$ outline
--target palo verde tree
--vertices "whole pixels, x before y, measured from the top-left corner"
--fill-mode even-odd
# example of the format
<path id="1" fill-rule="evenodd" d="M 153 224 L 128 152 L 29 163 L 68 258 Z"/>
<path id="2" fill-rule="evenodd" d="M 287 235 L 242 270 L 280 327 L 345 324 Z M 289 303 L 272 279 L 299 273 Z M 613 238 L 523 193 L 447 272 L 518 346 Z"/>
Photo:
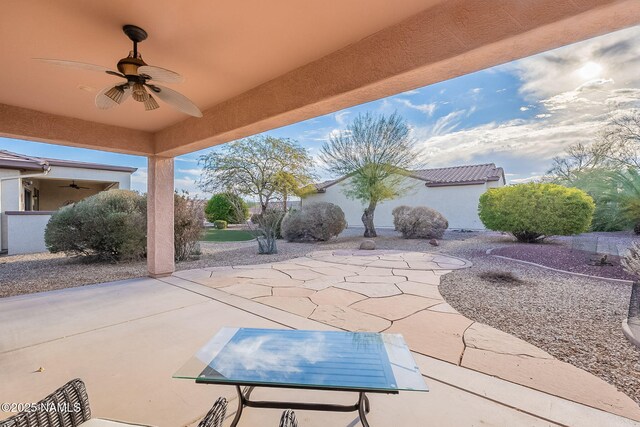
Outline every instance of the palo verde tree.
<path id="1" fill-rule="evenodd" d="M 324 144 L 319 156 L 331 174 L 350 177 L 345 182 L 345 196 L 360 201 L 366 206 L 361 219 L 365 228 L 364 237 L 377 237 L 374 222 L 375 207 L 381 202 L 393 199 L 405 193 L 410 187 L 406 179 L 410 170 L 416 167 L 419 156 L 415 140 L 411 138 L 409 128 L 403 118 L 396 113 L 388 117 L 383 115 L 377 116 L 368 113 L 359 116 L 343 131 L 331 136 L 329 141 Z"/>
<path id="2" fill-rule="evenodd" d="M 289 181 L 298 182 L 303 184 L 312 181 L 312 160 L 306 149 L 300 146 L 292 140 L 267 136 L 257 136 L 243 139 L 227 144 L 220 150 L 212 151 L 200 157 L 200 163 L 203 167 L 203 174 L 199 182 L 199 187 L 208 192 L 229 192 L 242 195 L 256 197 L 260 204 L 262 214 L 266 212 L 269 202 L 280 197 L 282 189 L 282 177 L 287 176 Z"/>

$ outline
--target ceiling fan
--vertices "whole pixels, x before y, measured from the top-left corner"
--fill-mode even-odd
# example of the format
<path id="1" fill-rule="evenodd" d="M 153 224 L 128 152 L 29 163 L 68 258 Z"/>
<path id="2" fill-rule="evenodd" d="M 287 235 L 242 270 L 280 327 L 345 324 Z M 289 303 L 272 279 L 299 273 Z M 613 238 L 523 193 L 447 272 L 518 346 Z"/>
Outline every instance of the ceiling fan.
<path id="1" fill-rule="evenodd" d="M 73 180 L 71 184 L 59 186 L 59 188 L 71 188 L 77 190 L 86 189 L 90 189 L 90 187 L 86 187 L 80 186 L 75 183 L 75 180 Z"/>
<path id="2" fill-rule="evenodd" d="M 133 43 L 133 49 L 126 58 L 120 59 L 117 64 L 118 72 L 103 66 L 80 62 L 54 59 L 33 58 L 37 60 L 56 65 L 77 68 L 105 73 L 126 79 L 126 81 L 107 86 L 98 93 L 95 99 L 96 106 L 100 109 L 108 109 L 120 104 L 131 96 L 134 100 L 144 104 L 145 110 L 149 111 L 157 109 L 159 105 L 153 95 L 180 111 L 191 116 L 202 117 L 202 113 L 196 105 L 185 96 L 171 89 L 156 84 L 156 82 L 165 83 L 179 83 L 185 80 L 179 73 L 159 67 L 147 65 L 138 51 L 138 44 L 147 38 L 147 32 L 139 27 L 132 25 L 124 25 L 123 31 Z"/>

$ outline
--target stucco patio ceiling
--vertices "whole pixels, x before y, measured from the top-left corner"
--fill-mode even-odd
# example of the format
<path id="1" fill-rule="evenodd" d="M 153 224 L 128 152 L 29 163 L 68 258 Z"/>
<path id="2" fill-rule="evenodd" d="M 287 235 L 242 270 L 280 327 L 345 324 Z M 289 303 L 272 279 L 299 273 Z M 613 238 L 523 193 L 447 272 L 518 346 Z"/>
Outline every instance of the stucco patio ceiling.
<path id="1" fill-rule="evenodd" d="M 187 3 L 171 1 L 110 1 L 5 1 L 0 16 L 0 135 L 47 142 L 144 155 L 175 156 L 460 75 L 640 23 L 640 3 L 636 0 L 497 0 L 493 1 L 467 0 L 305 0 L 227 2 L 196 0 Z M 128 102 L 109 111 L 99 110 L 93 105 L 96 91 L 115 81 L 113 76 L 38 63 L 31 58 L 55 58 L 87 62 L 111 67 L 129 51 L 131 45 L 120 30 L 123 24 L 136 24 L 148 31 L 150 37 L 139 46 L 147 63 L 178 71 L 186 77 L 186 83 L 170 86 L 192 99 L 204 113 L 203 118 L 190 118 L 161 103 L 161 108 L 147 113 L 137 102 Z"/>

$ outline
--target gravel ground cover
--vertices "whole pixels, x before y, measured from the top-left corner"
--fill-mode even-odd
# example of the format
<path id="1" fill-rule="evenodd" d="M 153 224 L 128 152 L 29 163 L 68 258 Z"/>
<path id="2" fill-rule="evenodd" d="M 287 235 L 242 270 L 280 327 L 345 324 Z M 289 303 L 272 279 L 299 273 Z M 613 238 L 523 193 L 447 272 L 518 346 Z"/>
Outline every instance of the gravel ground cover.
<path id="1" fill-rule="evenodd" d="M 485 236 L 474 236 L 464 241 L 450 241 L 442 246 L 446 253 L 464 258 L 474 263 L 472 268 L 453 272 L 442 277 L 440 291 L 447 302 L 466 317 L 491 326 L 514 335 L 539 347 L 561 360 L 583 369 L 609 382 L 640 404 L 640 350 L 628 342 L 621 331 L 621 322 L 626 317 L 630 295 L 630 284 L 573 276 L 491 256 L 485 253 L 487 248 L 513 246 L 513 240 L 503 236 L 490 234 Z M 496 278 L 495 273 L 512 273 L 516 280 Z"/>
<path id="2" fill-rule="evenodd" d="M 559 359 L 584 369 L 613 384 L 640 403 L 640 351 L 626 340 L 621 331 L 621 322 L 626 315 L 631 285 L 569 275 L 494 257 L 485 253 L 487 249 L 514 246 L 514 240 L 503 234 L 490 232 L 478 233 L 447 232 L 437 248 L 422 240 L 404 240 L 394 230 L 380 229 L 376 244 L 379 249 L 400 249 L 416 251 L 438 251 L 470 260 L 475 264 L 472 268 L 458 271 L 443 276 L 440 290 L 445 299 L 465 316 L 512 334 L 540 347 Z M 0 256 L 0 297 L 30 293 L 143 276 L 146 275 L 146 264 L 142 262 L 115 264 L 88 264 L 80 260 L 52 254 Z M 350 228 L 333 241 L 313 244 L 278 242 L 279 254 L 257 255 L 256 242 L 202 243 L 201 259 L 176 264 L 178 270 L 215 266 L 269 263 L 299 257 L 316 250 L 357 248 L 362 239 L 362 228 Z M 509 272 L 517 278 L 516 283 L 501 275 L 497 280 L 494 274 L 482 275 L 496 272 Z M 560 244 L 571 245 L 569 239 Z M 554 245 L 536 245 L 549 248 Z"/>
<path id="3" fill-rule="evenodd" d="M 7 256 L 0 256 L 0 297 L 5 297 L 79 286 L 145 276 L 147 271 L 145 261 L 112 264 L 108 263 L 89 263 L 81 258 L 68 258 L 61 254 L 38 254 Z M 338 248 L 356 248 L 362 240 L 363 228 L 352 228 L 344 231 L 341 236 L 328 242 L 310 243 L 290 243 L 278 240 L 278 254 L 270 255 L 258 255 L 256 241 L 240 242 L 201 242 L 202 255 L 196 260 L 181 262 L 176 265 L 176 270 L 181 270 L 216 266 L 270 263 L 295 258 L 316 250 Z M 384 229 L 379 231 L 380 236 L 377 240 L 378 248 L 389 249 L 402 249 L 422 251 L 430 250 L 434 248 L 423 240 L 403 240 L 392 230 Z"/>
<path id="4" fill-rule="evenodd" d="M 633 280 L 634 277 L 625 272 L 621 265 L 619 256 L 608 254 L 606 260 L 607 264 L 598 266 L 597 262 L 603 258 L 603 255 L 598 255 L 588 251 L 572 249 L 563 245 L 543 244 L 519 244 L 500 248 L 492 251 L 492 255 L 499 255 L 530 262 L 557 269 L 601 277 L 628 280 Z"/>

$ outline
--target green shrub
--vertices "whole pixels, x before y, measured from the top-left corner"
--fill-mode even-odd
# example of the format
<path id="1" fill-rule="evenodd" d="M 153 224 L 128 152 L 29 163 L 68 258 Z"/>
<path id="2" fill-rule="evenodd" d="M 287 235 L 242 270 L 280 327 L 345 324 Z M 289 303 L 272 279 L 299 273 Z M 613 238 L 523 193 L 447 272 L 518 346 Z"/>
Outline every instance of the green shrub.
<path id="1" fill-rule="evenodd" d="M 396 230 L 401 232 L 403 237 L 407 239 L 415 238 L 436 239 L 441 239 L 448 227 L 448 221 L 441 213 L 431 208 L 424 206 L 411 207 L 405 206 L 397 206 L 392 212 L 394 225 Z"/>
<path id="2" fill-rule="evenodd" d="M 398 220 L 411 210 L 411 206 L 402 205 L 393 209 L 392 212 L 394 228 L 394 230 L 399 231 L 400 224 Z"/>
<path id="3" fill-rule="evenodd" d="M 326 241 L 340 234 L 346 228 L 346 222 L 344 213 L 340 207 L 334 204 L 326 202 L 317 202 L 305 206 L 300 210 L 293 210 L 288 213 L 282 221 L 281 228 L 282 235 L 286 240 L 299 242 L 308 241 Z"/>
<path id="4" fill-rule="evenodd" d="M 214 227 L 217 229 L 226 229 L 227 227 L 227 221 L 221 220 L 215 220 L 213 223 Z"/>
<path id="5" fill-rule="evenodd" d="M 238 195 L 231 193 L 220 193 L 213 196 L 208 202 L 205 209 L 205 214 L 208 221 L 213 222 L 217 220 L 222 220 L 232 224 L 244 223 L 249 218 L 249 209 L 245 201 Z"/>
<path id="6" fill-rule="evenodd" d="M 124 190 L 112 190 L 102 192 L 59 210 L 53 214 L 45 229 L 45 243 L 49 251 L 53 253 L 63 252 L 73 256 L 90 256 L 96 259 L 113 262 L 139 259 L 146 256 L 146 239 L 147 233 L 146 222 L 146 197 L 132 191 Z M 175 194 L 174 199 L 174 240 L 175 258 L 179 261 L 187 258 L 198 251 L 198 244 L 202 231 L 204 218 L 201 205 L 186 195 Z"/>
<path id="7" fill-rule="evenodd" d="M 582 190 L 551 184 L 530 183 L 491 189 L 480 196 L 479 209 L 479 216 L 485 227 L 491 230 L 509 232 L 520 241 L 527 242 L 537 242 L 554 235 L 573 235 L 588 231 L 595 207 L 593 199 Z"/>
<path id="8" fill-rule="evenodd" d="M 176 261 L 180 261 L 188 259 L 200 253 L 199 242 L 202 236 L 204 221 L 204 213 L 201 204 L 195 199 L 189 197 L 188 193 L 185 192 L 181 194 L 176 193 L 174 196 L 174 254 Z"/>
<path id="9" fill-rule="evenodd" d="M 45 244 L 51 253 L 63 252 L 72 255 L 89 255 L 94 256 L 98 259 L 112 262 L 142 258 L 146 255 L 146 199 L 137 193 L 125 190 L 112 190 L 96 194 L 72 205 L 63 208 L 53 214 L 45 230 Z"/>

